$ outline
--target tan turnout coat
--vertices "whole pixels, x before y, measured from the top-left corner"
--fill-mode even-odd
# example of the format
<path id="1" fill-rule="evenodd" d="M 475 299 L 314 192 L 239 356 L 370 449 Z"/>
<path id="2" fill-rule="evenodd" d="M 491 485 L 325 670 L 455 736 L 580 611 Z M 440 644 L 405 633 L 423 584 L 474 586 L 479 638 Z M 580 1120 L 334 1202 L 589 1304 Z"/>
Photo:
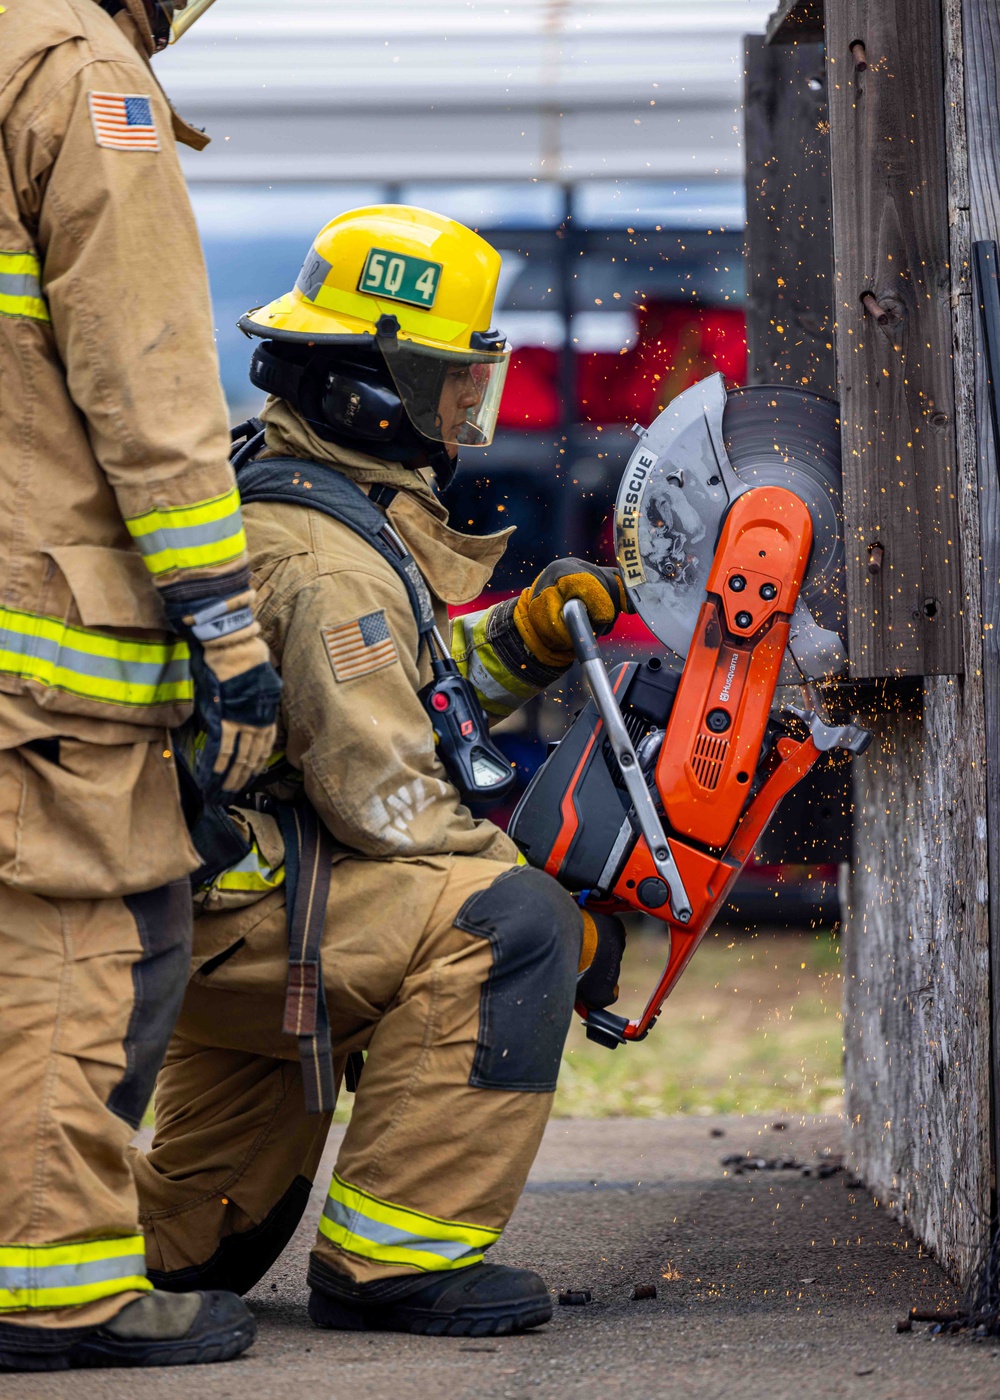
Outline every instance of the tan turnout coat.
<path id="1" fill-rule="evenodd" d="M 150 736 L 151 728 L 180 721 L 189 711 L 184 648 L 167 636 L 156 586 L 233 570 L 247 563 L 238 543 L 220 563 L 156 557 L 137 548 L 138 531 L 158 512 L 177 540 L 192 542 L 178 508 L 201 508 L 232 493 L 226 410 L 219 384 L 207 283 L 195 224 L 175 149 L 175 118 L 144 57 L 93 0 L 8 0 L 0 18 L 0 499 L 0 696 L 29 697 L 32 704 L 0 706 L 0 744 L 17 743 L 37 725 L 37 707 L 60 717 L 59 730 L 110 744 Z M 133 117 L 150 114 L 152 132 L 126 126 L 116 103 L 126 96 Z M 114 647 L 129 640 L 140 648 L 135 657 Z M 92 648 L 114 654 L 106 664 L 93 661 Z"/>

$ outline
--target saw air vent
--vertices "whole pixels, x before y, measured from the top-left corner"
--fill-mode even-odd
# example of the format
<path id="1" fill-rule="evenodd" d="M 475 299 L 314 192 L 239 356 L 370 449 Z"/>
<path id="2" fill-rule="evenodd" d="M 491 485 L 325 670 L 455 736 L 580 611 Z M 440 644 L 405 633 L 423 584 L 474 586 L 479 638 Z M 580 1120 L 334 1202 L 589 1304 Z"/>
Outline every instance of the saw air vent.
<path id="1" fill-rule="evenodd" d="M 696 778 L 700 785 L 708 791 L 714 791 L 718 785 L 729 746 L 729 740 L 722 737 L 701 733 L 697 736 L 692 763 L 692 767 Z"/>

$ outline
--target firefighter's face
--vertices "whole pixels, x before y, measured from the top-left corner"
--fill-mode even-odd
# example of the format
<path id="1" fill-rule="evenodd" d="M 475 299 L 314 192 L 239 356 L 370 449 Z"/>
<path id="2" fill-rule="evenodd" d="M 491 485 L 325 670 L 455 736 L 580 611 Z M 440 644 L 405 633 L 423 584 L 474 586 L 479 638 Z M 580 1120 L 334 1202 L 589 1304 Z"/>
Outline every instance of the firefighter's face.
<path id="1" fill-rule="evenodd" d="M 461 432 L 468 420 L 469 411 L 478 406 L 482 397 L 482 391 L 476 375 L 477 365 L 465 365 L 449 370 L 445 377 L 439 402 L 438 413 L 443 439 L 451 456 L 456 455 Z"/>

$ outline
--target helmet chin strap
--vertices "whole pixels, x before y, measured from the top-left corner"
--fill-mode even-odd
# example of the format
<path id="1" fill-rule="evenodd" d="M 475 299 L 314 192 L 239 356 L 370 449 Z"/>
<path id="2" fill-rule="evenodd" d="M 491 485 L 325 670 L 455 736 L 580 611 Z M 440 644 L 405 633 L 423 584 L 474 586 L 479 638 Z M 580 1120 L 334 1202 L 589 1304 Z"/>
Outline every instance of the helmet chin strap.
<path id="1" fill-rule="evenodd" d="M 414 425 L 396 398 L 396 426 L 390 430 L 388 420 L 384 425 L 387 431 L 385 437 L 369 432 L 352 432 L 348 422 L 333 421 L 323 411 L 326 406 L 323 391 L 324 362 L 322 356 L 294 357 L 282 352 L 281 342 L 263 341 L 255 348 L 250 365 L 250 379 L 254 386 L 289 403 L 318 438 L 385 461 L 396 462 L 415 471 L 430 466 L 441 489 L 445 489 L 454 478 L 458 462 L 444 443 L 425 437 Z M 340 361 L 344 377 L 350 381 L 352 369 L 357 377 L 354 387 L 360 400 L 367 390 L 379 394 L 380 386 L 367 379 L 364 365 L 351 365 L 349 356 Z M 393 418 L 393 410 L 383 397 L 375 403 L 388 419 Z"/>
<path id="2" fill-rule="evenodd" d="M 298 405 L 292 403 L 309 427 L 322 439 L 385 461 L 395 462 L 414 471 L 430 467 L 441 490 L 445 490 L 453 482 L 457 469 L 457 456 L 451 457 L 445 445 L 422 437 L 408 422 L 390 443 L 380 443 L 362 439 L 345 432 L 339 432 L 328 424 L 307 416 Z"/>

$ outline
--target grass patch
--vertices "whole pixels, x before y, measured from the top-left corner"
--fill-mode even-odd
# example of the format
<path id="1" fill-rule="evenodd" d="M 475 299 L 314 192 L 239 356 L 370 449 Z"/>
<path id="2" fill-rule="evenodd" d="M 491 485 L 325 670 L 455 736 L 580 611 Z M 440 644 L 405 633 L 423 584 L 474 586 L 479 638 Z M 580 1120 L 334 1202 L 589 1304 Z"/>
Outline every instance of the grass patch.
<path id="1" fill-rule="evenodd" d="M 838 940 L 828 932 L 736 932 L 723 928 L 707 935 L 664 1007 L 659 1022 L 645 1041 L 610 1051 L 587 1040 L 576 1017 L 567 1042 L 553 1113 L 558 1117 L 661 1116 L 680 1113 L 711 1114 L 751 1112 L 828 1113 L 842 1110 L 841 982 Z M 615 1012 L 637 1015 L 652 990 L 667 956 L 664 935 L 641 928 L 630 935 L 621 978 L 621 994 Z"/>
<path id="2" fill-rule="evenodd" d="M 767 931 L 748 933 L 723 928 L 707 935 L 667 1002 L 657 1025 L 645 1041 L 611 1051 L 588 1041 L 576 1016 L 567 1039 L 553 1116 L 592 1118 L 615 1116 L 660 1117 L 675 1114 L 771 1113 L 836 1113 L 843 1109 L 841 987 L 838 939 L 830 933 Z M 666 937 L 641 925 L 630 932 L 615 1012 L 636 1015 L 641 1010 L 666 961 Z M 348 1121 L 354 1097 L 342 1091 L 334 1116 L 336 1122 Z M 152 1124 L 151 1106 L 142 1123 Z"/>

